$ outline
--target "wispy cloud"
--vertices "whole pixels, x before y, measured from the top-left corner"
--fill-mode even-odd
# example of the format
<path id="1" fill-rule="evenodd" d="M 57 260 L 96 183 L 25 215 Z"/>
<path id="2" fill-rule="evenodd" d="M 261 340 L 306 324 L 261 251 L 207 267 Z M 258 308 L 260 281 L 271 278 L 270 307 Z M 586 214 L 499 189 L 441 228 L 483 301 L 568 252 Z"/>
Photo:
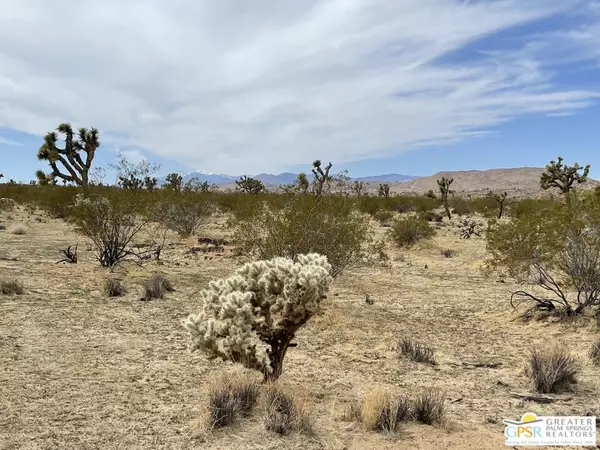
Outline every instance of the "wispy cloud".
<path id="1" fill-rule="evenodd" d="M 449 62 L 440 62 L 474 41 L 514 26 L 573 10 L 582 2 L 575 0 L 516 0 L 467 2 L 442 0 L 343 0 L 309 1 L 244 0 L 148 2 L 143 0 L 88 2 L 64 0 L 59 8 L 43 0 L 6 0 L 0 8 L 0 125 L 40 135 L 66 119 L 80 126 L 93 125 L 106 132 L 105 143 L 137 146 L 191 166 L 239 174 L 281 169 L 320 158 L 341 162 L 388 155 L 408 149 L 469 138 L 504 122 L 526 114 L 568 114 L 591 105 L 597 93 L 575 88 L 556 89 L 546 65 L 547 52 L 527 52 L 526 38 L 512 42 L 512 49 Z"/>
<path id="2" fill-rule="evenodd" d="M 22 146 L 25 145 L 21 143 L 16 141 L 5 138 L 1 136 L 0 137 L 0 145 L 15 146 Z"/>

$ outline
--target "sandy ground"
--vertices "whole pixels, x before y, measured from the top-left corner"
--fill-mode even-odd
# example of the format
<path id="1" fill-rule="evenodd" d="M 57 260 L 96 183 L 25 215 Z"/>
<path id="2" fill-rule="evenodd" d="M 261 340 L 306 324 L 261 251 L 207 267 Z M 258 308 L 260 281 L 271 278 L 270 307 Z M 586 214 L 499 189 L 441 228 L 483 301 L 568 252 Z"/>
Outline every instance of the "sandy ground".
<path id="1" fill-rule="evenodd" d="M 560 340 L 583 357 L 598 333 L 590 326 L 570 326 L 540 322 L 526 324 L 516 321 L 508 302 L 508 291 L 516 286 L 483 276 L 479 269 L 485 257 L 484 239 L 461 240 L 455 227 L 444 227 L 433 241 L 406 252 L 389 249 L 391 265 L 351 271 L 335 281 L 322 314 L 312 320 L 297 336 L 298 346 L 288 351 L 282 380 L 310 391 L 315 427 L 314 435 L 281 437 L 265 431 L 258 415 L 202 439 L 195 431 L 209 379 L 233 367 L 223 362 L 209 362 L 199 353 L 190 354 L 181 320 L 200 307 L 197 293 L 210 279 L 226 276 L 243 262 L 227 253 L 209 258 L 186 254 L 194 239 L 181 241 L 173 235 L 160 263 L 152 262 L 140 267 L 131 265 L 117 271 L 127 283 L 128 295 L 110 300 L 102 291 L 107 274 L 86 250 L 86 240 L 76 235 L 66 223 L 20 209 L 12 213 L 0 212 L 0 223 L 10 228 L 0 232 L 0 277 L 22 279 L 27 293 L 21 296 L 0 296 L 0 449 L 417 449 L 505 449 L 502 418 L 518 419 L 527 411 L 548 415 L 600 415 L 599 370 L 586 364 L 574 392 L 557 395 L 555 403 L 542 405 L 513 398 L 511 392 L 529 393 L 528 379 L 523 375 L 523 361 L 531 346 Z M 410 424 L 394 435 L 378 434 L 341 419 L 349 403 L 377 385 L 403 393 L 429 387 L 446 389 L 449 423 L 442 427 Z M 438 366 L 421 365 L 398 357 L 395 346 L 401 336 L 413 337 L 436 348 Z M 140 302 L 141 282 L 159 269 L 172 280 L 177 290 L 158 301 Z M 58 250 L 78 242 L 80 259 L 77 265 L 54 263 L 60 258 Z M 218 236 L 226 232 L 220 224 L 212 224 L 204 234 Z M 12 235 L 9 229 L 17 224 L 26 224 L 26 235 Z M 456 249 L 456 256 L 447 259 L 440 254 L 440 248 Z M 473 363 L 497 363 L 497 368 L 475 368 Z M 365 293 L 374 300 L 374 305 L 365 304 Z"/>

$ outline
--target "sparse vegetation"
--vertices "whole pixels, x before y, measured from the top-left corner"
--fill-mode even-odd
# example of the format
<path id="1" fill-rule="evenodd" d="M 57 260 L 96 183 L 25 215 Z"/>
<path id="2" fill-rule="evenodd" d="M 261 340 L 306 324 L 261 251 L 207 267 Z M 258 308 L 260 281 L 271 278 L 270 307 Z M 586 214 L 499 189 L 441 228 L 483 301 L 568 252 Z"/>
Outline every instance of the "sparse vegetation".
<path id="1" fill-rule="evenodd" d="M 243 176 L 238 180 L 236 180 L 237 189 L 245 193 L 254 194 L 260 194 L 266 190 L 264 184 L 259 180 L 251 177 Z"/>
<path id="2" fill-rule="evenodd" d="M 599 365 L 600 365 L 600 338 L 599 338 L 595 341 L 594 341 L 589 350 L 588 355 L 594 364 Z"/>
<path id="3" fill-rule="evenodd" d="M 123 296 L 126 292 L 126 288 L 124 284 L 119 279 L 110 277 L 106 279 L 104 287 L 105 292 L 108 297 L 118 297 Z"/>
<path id="4" fill-rule="evenodd" d="M 490 191 L 489 191 L 487 195 L 488 198 L 492 199 L 498 204 L 499 210 L 498 215 L 498 219 L 502 218 L 502 216 L 504 212 L 504 206 L 505 202 L 508 197 L 508 193 L 507 192 L 497 193 Z"/>
<path id="5" fill-rule="evenodd" d="M 414 341 L 409 338 L 403 338 L 399 341 L 398 350 L 400 354 L 415 362 L 431 364 L 432 365 L 436 365 L 435 352 L 432 348 L 422 343 Z"/>
<path id="6" fill-rule="evenodd" d="M 13 235 L 26 235 L 27 233 L 27 228 L 23 225 L 17 225 L 13 227 L 12 227 L 10 231 Z"/>
<path id="7" fill-rule="evenodd" d="M 161 206 L 158 211 L 158 220 L 170 229 L 176 232 L 182 237 L 187 237 L 195 233 L 201 225 L 207 221 L 214 210 L 211 204 L 206 201 L 203 202 L 195 198 L 192 197 L 188 198 L 178 199 L 173 202 Z"/>
<path id="8" fill-rule="evenodd" d="M 5 279 L 0 281 L 0 293 L 3 295 L 23 295 L 25 292 L 23 284 L 19 281 L 14 279 Z"/>
<path id="9" fill-rule="evenodd" d="M 167 292 L 172 292 L 175 290 L 171 282 L 162 274 L 156 273 L 149 279 L 144 283 L 143 288 L 143 300 L 149 301 L 155 299 L 162 299 Z"/>
<path id="10" fill-rule="evenodd" d="M 435 235 L 435 230 L 430 226 L 428 222 L 416 216 L 411 216 L 409 217 L 401 218 L 394 221 L 389 233 L 393 242 L 399 247 L 409 247 L 422 240 L 429 239 Z"/>
<path id="11" fill-rule="evenodd" d="M 430 389 L 423 389 L 420 393 L 415 396 L 412 402 L 411 415 L 414 420 L 421 423 L 429 425 L 442 422 L 445 416 L 445 401 L 446 393 L 440 390 Z"/>
<path id="12" fill-rule="evenodd" d="M 310 434 L 312 431 L 312 426 L 311 415 L 308 406 L 308 402 L 304 395 L 300 394 L 297 389 L 289 387 L 284 387 L 276 382 L 268 385 L 265 394 L 265 410 L 264 423 L 267 430 L 283 435 L 289 434 L 293 432 L 301 432 Z"/>
<path id="13" fill-rule="evenodd" d="M 528 358 L 526 369 L 526 373 L 530 379 L 535 390 L 540 393 L 558 393 L 565 390 L 569 390 L 572 385 L 576 383 L 576 376 L 580 370 L 580 365 L 576 358 L 563 346 L 556 345 L 556 346 L 541 349 L 533 348 Z"/>
<path id="14" fill-rule="evenodd" d="M 450 258 L 454 257 L 456 252 L 454 250 L 450 249 L 441 249 L 440 251 L 441 255 L 447 258 Z"/>

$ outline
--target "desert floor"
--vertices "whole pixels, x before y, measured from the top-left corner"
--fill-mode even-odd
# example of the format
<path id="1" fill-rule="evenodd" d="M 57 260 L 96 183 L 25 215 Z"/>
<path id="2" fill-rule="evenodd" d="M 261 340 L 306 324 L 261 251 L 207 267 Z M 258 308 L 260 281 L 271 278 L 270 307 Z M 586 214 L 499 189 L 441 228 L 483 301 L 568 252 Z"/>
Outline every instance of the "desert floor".
<path id="1" fill-rule="evenodd" d="M 596 368 L 585 364 L 575 391 L 555 396 L 555 402 L 546 405 L 516 399 L 510 394 L 531 392 L 522 367 L 529 348 L 557 340 L 583 356 L 598 334 L 590 325 L 577 326 L 543 322 L 520 323 L 508 303 L 509 291 L 517 286 L 484 276 L 479 269 L 486 255 L 484 238 L 460 239 L 457 227 L 443 227 L 433 241 L 405 252 L 389 248 L 390 266 L 355 269 L 334 281 L 322 314 L 313 319 L 297 336 L 298 346 L 288 351 L 282 380 L 310 392 L 314 418 L 314 434 L 280 437 L 264 430 L 260 415 L 205 436 L 196 431 L 209 380 L 234 366 L 189 352 L 181 320 L 201 307 L 197 293 L 210 279 L 224 277 L 244 262 L 227 252 L 210 258 L 186 253 L 196 239 L 183 240 L 172 235 L 159 263 L 154 261 L 139 267 L 132 265 L 116 270 L 129 287 L 126 296 L 109 300 L 102 291 L 107 272 L 99 267 L 85 241 L 63 222 L 21 209 L 0 213 L 0 222 L 9 229 L 0 232 L 0 278 L 18 278 L 25 284 L 26 295 L 0 297 L 0 449 L 362 449 L 505 448 L 502 418 L 518 419 L 527 411 L 548 415 L 600 415 L 599 376 Z M 379 385 L 402 393 L 430 387 L 447 390 L 448 423 L 443 426 L 409 424 L 392 436 L 365 430 L 361 425 L 341 420 L 350 401 Z M 406 335 L 436 348 L 438 366 L 419 364 L 397 357 L 397 340 Z M 177 289 L 161 300 L 140 302 L 140 284 L 157 270 L 167 274 Z M 59 249 L 79 243 L 79 264 L 57 264 Z M 199 233 L 214 237 L 226 234 L 222 219 Z M 26 235 L 10 234 L 11 226 L 26 224 Z M 456 256 L 447 259 L 439 253 L 444 247 L 456 250 Z M 496 368 L 475 367 L 475 363 L 494 363 Z M 365 303 L 366 293 L 374 300 L 373 306 Z"/>

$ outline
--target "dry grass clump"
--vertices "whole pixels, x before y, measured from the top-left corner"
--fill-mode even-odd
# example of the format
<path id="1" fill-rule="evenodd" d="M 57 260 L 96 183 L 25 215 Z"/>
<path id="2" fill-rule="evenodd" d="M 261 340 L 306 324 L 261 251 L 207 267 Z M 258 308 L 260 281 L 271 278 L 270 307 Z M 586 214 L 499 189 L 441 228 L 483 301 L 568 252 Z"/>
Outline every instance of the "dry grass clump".
<path id="1" fill-rule="evenodd" d="M 556 393 L 570 388 L 572 384 L 576 384 L 576 376 L 580 369 L 580 365 L 576 358 L 570 354 L 568 350 L 561 346 L 556 346 L 545 349 L 539 350 L 535 348 L 531 350 L 526 367 L 526 373 L 531 379 L 534 389 L 540 393 Z"/>
<path id="2" fill-rule="evenodd" d="M 25 293 L 23 284 L 17 280 L 0 280 L 0 293 L 4 295 L 21 295 Z"/>
<path id="3" fill-rule="evenodd" d="M 421 363 L 427 363 L 433 365 L 437 364 L 435 357 L 435 350 L 425 344 L 413 341 L 409 338 L 402 338 L 398 345 L 398 352 L 413 361 Z"/>
<path id="4" fill-rule="evenodd" d="M 376 389 L 365 396 L 361 415 L 362 423 L 369 429 L 376 431 L 392 432 L 396 431 L 401 422 L 409 420 L 410 416 L 410 401 L 407 397 L 394 395 L 382 389 Z"/>
<path id="5" fill-rule="evenodd" d="M 144 294 L 143 299 L 146 300 L 158 299 L 162 299 L 167 292 L 172 292 L 175 290 L 172 284 L 163 274 L 158 273 L 155 274 L 148 280 L 143 284 Z"/>
<path id="6" fill-rule="evenodd" d="M 6 230 L 6 226 L 5 225 L 1 225 L 0 223 L 0 230 Z"/>
<path id="7" fill-rule="evenodd" d="M 123 296 L 126 292 L 126 288 L 124 284 L 119 280 L 115 278 L 108 278 L 105 282 L 105 290 L 106 294 L 110 297 L 118 297 Z"/>
<path id="8" fill-rule="evenodd" d="M 588 355 L 594 364 L 599 365 L 600 365 L 600 339 L 597 339 L 592 345 L 589 351 Z"/>
<path id="9" fill-rule="evenodd" d="M 451 258 L 456 255 L 454 254 L 456 253 L 454 250 L 450 249 L 441 249 L 440 251 L 441 255 L 447 258 Z"/>
<path id="10" fill-rule="evenodd" d="M 364 398 L 361 409 L 359 403 L 355 402 L 351 404 L 344 416 L 345 419 L 361 422 L 369 429 L 374 431 L 395 432 L 402 422 L 414 421 L 430 425 L 443 422 L 446 416 L 445 401 L 445 393 L 436 389 L 430 390 L 424 390 L 413 397 L 395 394 L 379 388 L 368 393 Z"/>
<path id="11" fill-rule="evenodd" d="M 249 416 L 256 405 L 260 390 L 260 386 L 257 379 L 245 373 L 236 372 L 236 373 L 226 375 L 214 381 L 210 387 L 206 423 L 209 429 L 214 429 L 223 427 L 234 423 L 240 416 L 244 417 Z"/>
<path id="12" fill-rule="evenodd" d="M 438 390 L 432 390 L 428 389 L 420 392 L 413 400 L 411 413 L 413 420 L 421 423 L 430 425 L 441 422 L 445 416 L 445 392 Z"/>
<path id="13" fill-rule="evenodd" d="M 12 234 L 17 235 L 25 235 L 27 234 L 27 230 L 25 226 L 23 225 L 15 225 L 10 231 Z"/>
<path id="14" fill-rule="evenodd" d="M 265 410 L 264 423 L 267 430 L 283 435 L 296 431 L 307 433 L 312 433 L 312 423 L 308 405 L 307 397 L 299 391 L 290 387 L 285 387 L 278 383 L 273 383 L 267 387 L 265 394 Z"/>

